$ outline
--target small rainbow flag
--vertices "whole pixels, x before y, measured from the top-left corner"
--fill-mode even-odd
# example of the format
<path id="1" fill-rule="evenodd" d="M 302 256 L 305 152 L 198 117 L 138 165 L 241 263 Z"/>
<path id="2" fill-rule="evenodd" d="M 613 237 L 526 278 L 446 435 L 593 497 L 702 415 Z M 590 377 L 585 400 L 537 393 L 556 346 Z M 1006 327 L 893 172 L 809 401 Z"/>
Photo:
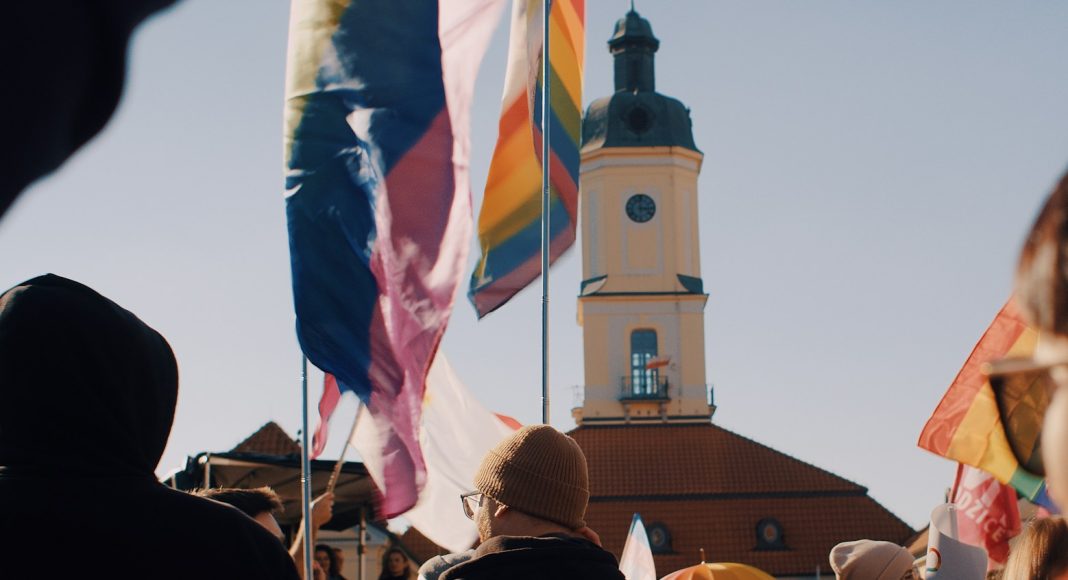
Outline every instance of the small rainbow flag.
<path id="1" fill-rule="evenodd" d="M 1040 431 L 1042 410 L 1030 403 L 1036 397 L 1032 387 L 996 392 L 981 370 L 983 364 L 1005 357 L 1026 357 L 1033 354 L 1038 334 L 1028 327 L 1014 302 L 1010 299 L 1000 311 L 971 353 L 922 431 L 917 445 L 931 452 L 990 473 L 1000 482 L 1010 486 L 1027 499 L 1048 509 L 1057 510 L 1047 495 L 1044 477 L 1027 469 L 1041 466 L 1035 450 Z M 1021 456 L 1026 465 L 1021 465 Z"/>
<path id="2" fill-rule="evenodd" d="M 542 142 L 541 119 L 541 71 L 544 0 L 514 0 L 509 54 L 498 139 L 492 160 L 478 224 L 481 257 L 471 278 L 469 296 L 480 318 L 498 308 L 539 276 L 541 252 L 541 156 Z M 550 262 L 554 261 L 574 243 L 577 215 L 584 36 L 584 0 L 553 0 L 550 9 L 550 101 L 549 105 L 550 163 Z"/>

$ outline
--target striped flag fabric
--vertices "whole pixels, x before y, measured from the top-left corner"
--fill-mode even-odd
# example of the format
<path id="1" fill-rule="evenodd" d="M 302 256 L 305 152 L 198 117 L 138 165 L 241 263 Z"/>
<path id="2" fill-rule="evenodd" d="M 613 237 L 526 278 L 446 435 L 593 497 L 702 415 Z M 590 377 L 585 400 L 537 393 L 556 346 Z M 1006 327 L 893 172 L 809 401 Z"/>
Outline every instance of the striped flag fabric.
<path id="1" fill-rule="evenodd" d="M 1032 355 L 1037 341 L 1037 333 L 1028 327 L 1014 301 L 1010 300 L 1000 311 L 975 347 L 924 427 L 918 442 L 919 447 L 966 465 L 988 472 L 1000 482 L 1010 486 L 1030 501 L 1048 509 L 1056 509 L 1047 493 L 1044 478 L 1024 466 L 1014 449 L 1025 450 L 1024 461 L 1031 466 L 1038 457 L 1036 445 L 1040 432 L 1042 410 L 1029 405 L 1027 400 L 1031 395 L 1027 389 L 996 392 L 980 369 L 984 364 L 1006 357 L 1023 357 Z M 1029 409 L 1032 416 L 1026 420 L 1022 414 Z M 1002 420 L 1003 415 L 1011 418 L 1009 424 Z"/>
<path id="2" fill-rule="evenodd" d="M 635 513 L 633 517 L 619 562 L 619 568 L 627 580 L 656 580 L 655 564 L 645 527 L 639 513 Z"/>
<path id="3" fill-rule="evenodd" d="M 662 356 L 658 357 L 652 358 L 646 362 L 645 367 L 646 370 L 652 370 L 666 367 L 670 364 L 671 360 L 671 356 Z"/>
<path id="4" fill-rule="evenodd" d="M 317 459 L 323 452 L 327 444 L 330 420 L 341 398 L 341 393 L 334 375 L 327 373 L 324 375 L 323 390 L 318 404 L 319 420 L 313 435 L 311 451 L 309 455 L 309 459 Z"/>
<path id="5" fill-rule="evenodd" d="M 491 163 L 478 225 L 481 256 L 470 281 L 469 296 L 480 318 L 500 307 L 539 276 L 541 261 L 541 207 L 542 189 L 541 72 L 544 0 L 514 0 L 510 36 L 510 45 L 498 139 Z M 549 106 L 550 162 L 550 261 L 554 261 L 574 243 L 577 213 L 585 16 L 584 0 L 553 0 L 550 9 L 550 101 Z"/>
<path id="6" fill-rule="evenodd" d="M 506 437 L 521 427 L 514 419 L 492 413 L 481 404 L 459 378 L 440 349 L 428 375 L 420 432 L 420 438 L 427 466 L 427 482 L 415 506 L 404 514 L 405 518 L 428 539 L 452 552 L 461 552 L 470 548 L 478 539 L 476 524 L 464 515 L 459 501 L 460 495 L 474 489 L 474 477 L 485 455 Z M 365 413 L 360 415 L 351 443 L 361 455 L 372 479 L 377 482 L 382 476 L 382 464 L 373 452 L 373 442 L 376 436 L 373 424 Z"/>
<path id="7" fill-rule="evenodd" d="M 387 518 L 413 506 L 426 476 L 417 434 L 426 374 L 452 311 L 455 291 L 463 279 L 471 228 L 468 172 L 469 112 L 476 72 L 500 13 L 497 0 L 292 0 L 284 109 L 285 196 L 298 341 L 312 364 L 335 377 L 341 390 L 353 391 L 362 399 L 378 427 L 385 472 L 380 513 Z"/>

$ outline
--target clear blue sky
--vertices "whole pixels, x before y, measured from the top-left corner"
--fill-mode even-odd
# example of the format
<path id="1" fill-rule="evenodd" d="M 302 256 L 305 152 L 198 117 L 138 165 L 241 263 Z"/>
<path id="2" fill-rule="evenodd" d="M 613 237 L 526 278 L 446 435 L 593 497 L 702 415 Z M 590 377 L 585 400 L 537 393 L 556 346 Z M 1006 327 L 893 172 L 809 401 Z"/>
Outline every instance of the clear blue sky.
<path id="1" fill-rule="evenodd" d="M 915 527 L 923 524 L 951 481 L 954 466 L 915 447 L 918 433 L 965 357 L 1009 292 L 1016 250 L 1040 202 L 1068 162 L 1068 34 L 1068 4 L 1053 1 L 1010 4 L 976 0 L 931 2 L 641 0 L 637 5 L 663 43 L 657 58 L 657 89 L 691 106 L 696 140 L 706 157 L 700 183 L 702 268 L 709 299 L 706 318 L 708 380 L 716 386 L 716 423 L 869 487 L 874 497 Z M 137 313 L 171 340 L 181 367 L 181 390 L 175 427 L 159 472 L 169 471 L 198 450 L 226 450 L 272 418 L 294 434 L 299 427 L 299 353 L 294 337 L 281 175 L 281 111 L 288 5 L 284 0 L 187 0 L 142 28 L 133 45 L 129 85 L 116 117 L 103 134 L 55 175 L 35 185 L 0 223 L 0 286 L 50 271 L 84 281 Z M 443 346 L 459 374 L 487 406 L 526 422 L 539 421 L 539 295 L 535 287 L 480 324 L 462 296 Z M 574 250 L 552 271 L 552 423 L 571 428 L 572 386 L 582 383 L 581 333 L 574 320 L 580 255 Z M 499 30 L 482 69 L 474 114 L 472 175 L 478 204 L 495 136 L 505 58 L 506 26 Z M 629 4 L 623 0 L 588 0 L 586 102 L 611 92 L 611 62 L 604 43 Z M 349 402 L 339 412 L 327 456 L 337 456 L 353 407 Z"/>

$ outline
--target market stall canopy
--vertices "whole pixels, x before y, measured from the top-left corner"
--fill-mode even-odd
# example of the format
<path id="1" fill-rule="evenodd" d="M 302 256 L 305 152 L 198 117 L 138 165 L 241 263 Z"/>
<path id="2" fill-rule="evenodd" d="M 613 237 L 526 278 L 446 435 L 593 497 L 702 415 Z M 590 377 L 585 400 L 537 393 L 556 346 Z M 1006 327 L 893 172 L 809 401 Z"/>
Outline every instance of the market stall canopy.
<path id="1" fill-rule="evenodd" d="M 207 487 L 231 487 L 248 489 L 267 486 L 278 494 L 284 505 L 284 513 L 277 517 L 281 526 L 299 524 L 301 513 L 301 468 L 299 455 L 281 456 L 236 452 L 210 453 L 204 452 L 188 459 L 186 468 L 170 475 L 165 481 L 168 485 L 185 491 Z M 344 462 L 335 489 L 334 518 L 323 528 L 337 530 L 351 528 L 359 522 L 361 508 L 367 508 L 368 519 L 373 519 L 372 508 L 375 488 L 363 464 L 358 462 Z M 312 496 L 316 497 L 325 491 L 336 461 L 311 461 L 312 477 Z"/>

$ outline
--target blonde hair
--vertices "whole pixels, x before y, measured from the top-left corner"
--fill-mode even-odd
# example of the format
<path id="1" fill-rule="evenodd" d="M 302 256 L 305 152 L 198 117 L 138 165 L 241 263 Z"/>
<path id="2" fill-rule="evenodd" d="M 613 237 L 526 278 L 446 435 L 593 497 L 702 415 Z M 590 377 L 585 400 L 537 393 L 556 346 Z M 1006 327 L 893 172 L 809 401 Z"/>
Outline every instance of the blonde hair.
<path id="1" fill-rule="evenodd" d="M 1068 570 L 1068 523 L 1063 517 L 1055 516 L 1033 521 L 1029 524 L 1010 555 L 1002 576 L 1002 580 L 1044 580 Z"/>

